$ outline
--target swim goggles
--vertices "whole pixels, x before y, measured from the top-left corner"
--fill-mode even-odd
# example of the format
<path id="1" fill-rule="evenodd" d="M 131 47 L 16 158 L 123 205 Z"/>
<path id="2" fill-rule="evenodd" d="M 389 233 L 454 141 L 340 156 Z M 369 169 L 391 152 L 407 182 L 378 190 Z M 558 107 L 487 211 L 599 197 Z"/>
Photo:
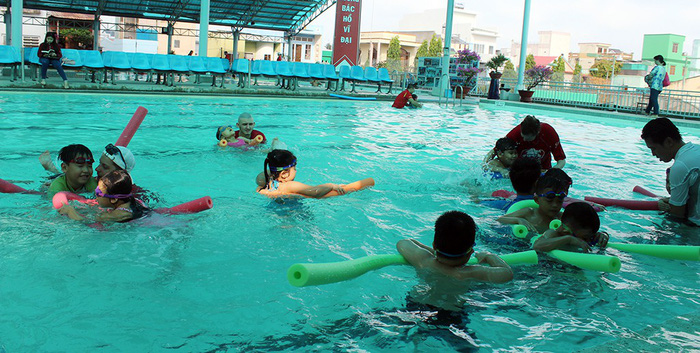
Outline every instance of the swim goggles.
<path id="1" fill-rule="evenodd" d="M 92 165 L 94 163 L 94 159 L 92 158 L 87 158 L 80 156 L 82 157 L 77 157 L 69 161 L 69 163 L 84 164 L 88 164 Z"/>
<path id="2" fill-rule="evenodd" d="M 289 166 L 279 167 L 269 166 L 270 171 L 272 172 L 276 172 L 285 170 L 296 166 L 297 162 L 296 157 Z"/>
<path id="3" fill-rule="evenodd" d="M 112 144 L 108 144 L 105 148 L 105 153 L 106 151 L 109 155 L 117 157 L 116 156 L 118 152 L 120 157 L 123 162 L 124 168 L 126 168 L 127 164 L 123 155 L 120 149 Z"/>
<path id="4" fill-rule="evenodd" d="M 131 198 L 134 194 L 114 194 L 116 195 L 105 194 L 97 187 L 95 190 L 95 195 L 99 197 L 109 198 L 114 199 L 127 199 Z"/>
<path id="5" fill-rule="evenodd" d="M 437 249 L 435 249 L 435 252 L 445 257 L 452 258 L 458 258 L 466 255 L 472 252 L 473 252 L 473 248 L 474 244 L 468 248 L 468 250 L 460 254 L 452 254 L 441 251 Z"/>
<path id="6" fill-rule="evenodd" d="M 599 237 L 594 234 L 591 240 L 587 241 L 587 244 L 591 247 L 595 246 L 598 243 Z M 562 225 L 567 232 L 568 232 L 573 236 L 577 238 L 578 238 L 576 235 L 569 227 L 562 223 Z"/>
<path id="7" fill-rule="evenodd" d="M 218 128 L 216 136 L 217 136 L 217 140 L 221 140 L 222 134 L 225 129 L 230 127 L 230 128 L 234 129 L 235 128 L 231 125 L 227 125 L 229 126 L 221 126 Z"/>
<path id="8" fill-rule="evenodd" d="M 550 191 L 543 194 L 537 194 L 538 197 L 543 197 L 551 201 L 555 199 L 556 198 L 558 198 L 563 201 L 567 196 L 568 194 L 565 192 L 556 193 L 552 191 Z"/>

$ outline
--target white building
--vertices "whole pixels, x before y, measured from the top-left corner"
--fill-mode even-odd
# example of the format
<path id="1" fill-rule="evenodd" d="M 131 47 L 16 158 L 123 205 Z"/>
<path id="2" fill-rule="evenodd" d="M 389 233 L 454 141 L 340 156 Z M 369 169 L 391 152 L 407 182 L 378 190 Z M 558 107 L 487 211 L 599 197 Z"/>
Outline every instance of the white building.
<path id="1" fill-rule="evenodd" d="M 571 35 L 565 32 L 549 31 L 539 31 L 538 33 L 539 39 L 537 43 L 531 43 L 527 44 L 527 54 L 531 54 L 534 56 L 553 56 L 558 57 L 562 55 L 566 58 L 570 52 L 571 40 Z M 503 49 L 504 55 L 511 57 L 511 62 L 516 66 L 519 65 L 521 44 L 511 41 L 511 49 Z M 508 51 L 510 55 L 505 55 Z"/>

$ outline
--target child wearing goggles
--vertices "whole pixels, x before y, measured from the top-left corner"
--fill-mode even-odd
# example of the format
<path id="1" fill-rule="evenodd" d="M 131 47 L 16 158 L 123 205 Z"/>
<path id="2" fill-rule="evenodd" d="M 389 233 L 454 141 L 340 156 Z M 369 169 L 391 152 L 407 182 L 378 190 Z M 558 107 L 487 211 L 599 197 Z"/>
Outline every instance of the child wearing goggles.
<path id="1" fill-rule="evenodd" d="M 565 208 L 561 218 L 562 225 L 555 230 L 550 229 L 537 239 L 533 245 L 533 249 L 538 251 L 545 252 L 558 249 L 561 250 L 590 252 L 593 247 L 598 246 L 601 250 L 606 247 L 610 236 L 604 232 L 599 232 L 600 222 L 598 215 L 591 205 L 584 202 L 577 202 L 569 205 Z"/>
<path id="2" fill-rule="evenodd" d="M 92 166 L 94 162 L 93 156 L 91 152 L 86 146 L 79 144 L 74 144 L 63 147 L 59 152 L 59 158 L 61 161 L 61 170 L 64 174 L 54 179 L 49 187 L 48 192 L 52 194 L 62 191 L 67 191 L 77 193 L 92 191 L 97 185 L 97 181 L 92 177 L 93 171 Z"/>
<path id="3" fill-rule="evenodd" d="M 497 221 L 503 224 L 510 224 L 514 225 L 518 224 L 526 226 L 530 232 L 541 234 L 548 230 L 550 222 L 554 219 L 558 219 L 564 200 L 567 196 L 568 185 L 557 178 L 545 175 L 539 178 L 535 186 L 535 193 L 534 200 L 539 207 L 526 207 L 498 218 Z"/>
<path id="4" fill-rule="evenodd" d="M 96 217 L 96 221 L 101 222 L 127 222 L 131 220 L 141 218 L 148 212 L 148 208 L 138 201 L 131 192 L 133 186 L 131 178 L 127 172 L 123 170 L 116 170 L 109 173 L 100 179 L 94 191 L 99 206 L 108 211 L 99 213 Z M 72 219 L 81 221 L 86 218 L 76 212 L 75 208 L 69 205 L 63 205 L 58 211 Z"/>
<path id="5" fill-rule="evenodd" d="M 275 149 L 267 154 L 264 164 L 264 181 L 262 186 L 258 186 L 257 192 L 270 197 L 275 197 L 287 195 L 298 195 L 313 198 L 320 198 L 333 191 L 341 195 L 346 193 L 342 187 L 342 185 L 329 183 L 315 186 L 308 185 L 295 181 L 297 160 L 295 156 L 288 150 Z"/>
<path id="6" fill-rule="evenodd" d="M 508 178 L 509 176 L 510 168 L 518 156 L 517 153 L 517 144 L 512 140 L 508 138 L 499 138 L 493 150 L 495 154 L 488 156 L 491 157 L 496 156 L 492 159 L 484 159 L 484 170 L 491 173 L 491 178 L 494 179 Z"/>

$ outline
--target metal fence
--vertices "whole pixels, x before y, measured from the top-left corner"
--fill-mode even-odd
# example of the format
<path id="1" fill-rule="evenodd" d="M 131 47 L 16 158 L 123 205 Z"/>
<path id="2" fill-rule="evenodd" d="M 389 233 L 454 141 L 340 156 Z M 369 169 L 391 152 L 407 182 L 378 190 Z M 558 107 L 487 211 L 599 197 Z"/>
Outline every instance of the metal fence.
<path id="1" fill-rule="evenodd" d="M 640 113 L 646 108 L 649 98 L 649 89 L 623 86 L 597 85 L 581 83 L 559 82 L 544 82 L 534 89 L 535 93 L 531 99 L 535 102 L 540 102 L 552 104 L 608 110 Z M 700 92 L 677 90 L 663 90 L 658 98 L 660 114 L 665 115 L 686 118 L 700 118 Z M 470 95 L 477 96 L 487 96 L 490 79 L 482 76 L 475 87 L 470 91 Z M 517 82 L 513 79 L 504 79 L 500 82 L 513 89 Z"/>

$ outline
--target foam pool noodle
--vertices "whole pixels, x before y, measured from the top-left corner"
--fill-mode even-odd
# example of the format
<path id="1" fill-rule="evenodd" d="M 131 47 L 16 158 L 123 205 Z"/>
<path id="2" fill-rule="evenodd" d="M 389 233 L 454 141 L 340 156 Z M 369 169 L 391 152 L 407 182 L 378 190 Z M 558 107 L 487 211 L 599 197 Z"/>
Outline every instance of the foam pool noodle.
<path id="1" fill-rule="evenodd" d="M 201 198 L 184 203 L 177 206 L 172 207 L 168 208 L 158 208 L 153 211 L 163 214 L 182 214 L 195 213 L 207 210 L 212 208 L 213 204 L 212 199 L 208 196 L 206 196 Z"/>
<path id="2" fill-rule="evenodd" d="M 615 273 L 619 271 L 621 267 L 621 263 L 618 257 L 598 254 L 581 253 L 558 250 L 553 250 L 548 252 L 549 255 L 562 261 L 580 268 L 589 270 L 606 272 L 611 273 Z"/>
<path id="3" fill-rule="evenodd" d="M 357 277 L 369 271 L 392 265 L 409 265 L 400 253 L 390 255 L 372 255 L 352 260 L 330 263 L 317 263 L 295 264 L 290 267 L 287 272 L 287 278 L 290 284 L 298 287 L 318 285 L 334 283 L 349 280 Z M 527 264 L 536 264 L 538 260 L 535 250 L 516 253 L 503 255 L 499 256 L 510 265 Z M 471 257 L 468 263 L 473 264 L 479 263 L 476 257 Z"/>
<path id="4" fill-rule="evenodd" d="M 122 146 L 127 147 L 134 135 L 137 130 L 148 112 L 146 108 L 139 106 L 127 125 L 118 139 L 115 143 L 116 146 Z"/>
<path id="5" fill-rule="evenodd" d="M 608 243 L 608 247 L 627 252 L 642 254 L 668 259 L 694 261 L 700 261 L 700 246 L 671 245 L 651 244 L 634 244 L 612 243 Z"/>

